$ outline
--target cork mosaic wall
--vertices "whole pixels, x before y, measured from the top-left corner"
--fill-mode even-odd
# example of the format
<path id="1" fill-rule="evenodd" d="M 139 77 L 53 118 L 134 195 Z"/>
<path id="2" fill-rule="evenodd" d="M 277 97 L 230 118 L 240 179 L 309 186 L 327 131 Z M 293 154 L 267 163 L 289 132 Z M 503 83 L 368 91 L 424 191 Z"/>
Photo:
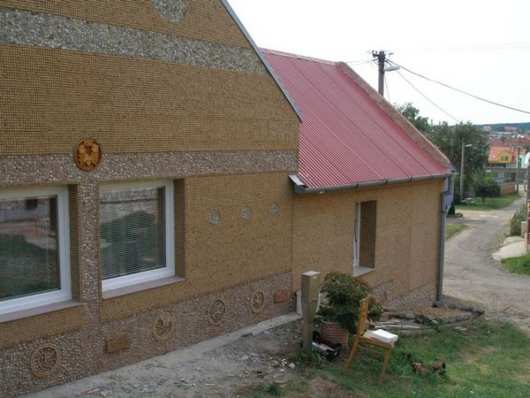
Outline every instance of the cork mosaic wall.
<path id="1" fill-rule="evenodd" d="M 300 282 L 297 277 L 301 272 L 318 268 L 324 274 L 333 271 L 351 273 L 353 264 L 353 231 L 356 202 L 377 201 L 377 230 L 374 271 L 361 277 L 374 288 L 378 296 L 389 304 L 393 302 L 407 302 L 404 296 L 420 291 L 413 300 L 434 299 L 437 270 L 440 195 L 443 183 L 439 181 L 416 183 L 357 192 L 345 192 L 322 195 L 296 196 L 294 204 L 294 238 L 293 261 L 294 289 L 298 289 Z"/>
<path id="2" fill-rule="evenodd" d="M 182 151 L 247 150 L 297 150 L 298 120 L 285 97 L 245 38 L 219 1 L 88 1 L 0 1 L 0 54 L 2 61 L 2 94 L 0 98 L 0 154 L 23 154 L 70 153 L 74 145 L 87 136 L 97 139 L 107 153 Z M 208 29 L 217 34 L 214 41 Z"/>

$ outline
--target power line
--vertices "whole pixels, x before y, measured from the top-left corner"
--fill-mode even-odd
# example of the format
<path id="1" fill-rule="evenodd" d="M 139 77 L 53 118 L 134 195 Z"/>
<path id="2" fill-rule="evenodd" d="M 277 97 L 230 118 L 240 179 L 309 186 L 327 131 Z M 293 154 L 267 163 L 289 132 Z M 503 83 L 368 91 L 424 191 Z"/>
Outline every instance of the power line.
<path id="1" fill-rule="evenodd" d="M 528 114 L 530 115 L 530 111 L 519 108 L 514 107 L 484 98 L 460 89 L 432 78 L 426 76 L 417 72 L 415 72 L 408 68 L 393 61 L 390 61 L 394 64 L 398 66 L 402 69 L 414 75 L 430 82 L 438 84 L 444 87 L 475 99 L 489 104 L 507 109 L 518 112 Z"/>
<path id="2" fill-rule="evenodd" d="M 432 100 L 419 89 L 409 80 L 404 76 L 401 72 L 397 71 L 398 75 L 408 84 L 418 93 L 425 99 L 443 113 L 458 123 L 461 120 L 459 120 L 450 113 L 444 109 Z"/>

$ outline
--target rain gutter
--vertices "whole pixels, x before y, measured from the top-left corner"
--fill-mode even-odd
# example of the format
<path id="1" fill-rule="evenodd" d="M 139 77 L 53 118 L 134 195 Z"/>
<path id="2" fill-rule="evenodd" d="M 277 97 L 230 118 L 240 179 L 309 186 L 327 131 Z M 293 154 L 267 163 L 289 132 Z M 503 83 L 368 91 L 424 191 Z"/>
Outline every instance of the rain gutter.
<path id="1" fill-rule="evenodd" d="M 297 175 L 291 175 L 290 178 L 294 185 L 295 194 L 320 194 L 343 191 L 360 189 L 373 188 L 385 186 L 432 180 L 440 179 L 444 179 L 452 175 L 449 173 L 444 173 L 442 174 L 438 174 L 426 176 L 414 177 L 410 177 L 399 179 L 391 179 L 377 180 L 357 183 L 348 185 L 336 186 L 332 187 L 312 188 L 307 187 L 300 179 Z"/>

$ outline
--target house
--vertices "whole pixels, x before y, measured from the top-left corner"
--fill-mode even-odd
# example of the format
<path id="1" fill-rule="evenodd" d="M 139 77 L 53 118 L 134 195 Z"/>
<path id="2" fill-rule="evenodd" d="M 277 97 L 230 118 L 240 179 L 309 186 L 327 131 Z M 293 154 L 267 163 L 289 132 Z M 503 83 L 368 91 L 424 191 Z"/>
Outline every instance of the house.
<path id="1" fill-rule="evenodd" d="M 524 145 L 518 143 L 516 140 L 503 142 L 498 140 L 491 140 L 488 157 L 488 166 L 495 170 L 493 174 L 495 180 L 500 187 L 501 195 L 512 194 L 517 192 L 517 174 L 513 170 L 521 167 L 524 163 L 526 148 Z M 508 169 L 504 172 L 502 169 Z"/>
<path id="2" fill-rule="evenodd" d="M 226 2 L 207 0 L 72 1 L 6 0 L 0 3 L 0 70 L 2 75 L 0 110 L 0 398 L 42 389 L 145 359 L 288 312 L 292 310 L 292 189 L 288 177 L 297 171 L 299 116 Z"/>
<path id="3" fill-rule="evenodd" d="M 355 273 L 373 286 L 381 299 L 392 305 L 434 301 L 440 273 L 442 192 L 447 188 L 448 162 L 432 145 L 343 64 L 334 64 L 270 52 L 264 58 L 225 1 L 201 0 L 73 1 L 4 0 L 0 6 L 0 44 L 2 80 L 0 107 L 0 397 L 9 397 L 42 389 L 153 357 L 294 310 L 294 292 L 300 289 L 299 273 L 309 269 Z"/>
<path id="4" fill-rule="evenodd" d="M 295 191 L 293 207 L 294 224 L 293 251 L 293 278 L 298 289 L 298 274 L 308 270 L 319 270 L 324 274 L 331 271 L 353 273 L 371 286 L 379 298 L 389 306 L 410 305 L 434 301 L 441 292 L 440 281 L 443 246 L 445 212 L 447 205 L 448 177 L 452 169 L 449 160 L 351 69 L 345 63 L 336 63 L 273 51 L 264 50 L 267 59 L 302 113 L 298 173 L 291 176 Z"/>

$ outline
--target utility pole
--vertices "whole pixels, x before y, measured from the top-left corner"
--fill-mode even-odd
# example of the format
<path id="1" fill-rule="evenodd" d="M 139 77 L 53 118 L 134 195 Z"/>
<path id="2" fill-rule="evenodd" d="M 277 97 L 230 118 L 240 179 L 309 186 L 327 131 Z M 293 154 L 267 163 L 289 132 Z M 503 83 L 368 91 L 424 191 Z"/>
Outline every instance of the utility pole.
<path id="1" fill-rule="evenodd" d="M 382 51 L 374 51 L 372 52 L 372 56 L 377 59 L 378 65 L 379 76 L 378 85 L 378 91 L 380 95 L 384 97 L 385 77 L 385 67 L 387 56 L 386 52 L 381 50 Z"/>
<path id="2" fill-rule="evenodd" d="M 464 172 L 465 152 L 465 145 L 463 141 L 462 144 L 461 151 L 460 180 L 459 178 L 460 186 L 459 191 L 460 197 L 460 201 L 464 201 Z"/>
<path id="3" fill-rule="evenodd" d="M 461 202 L 464 198 L 464 182 L 465 176 L 464 178 L 465 162 L 465 148 L 473 147 L 472 146 L 472 144 L 466 144 L 462 142 L 461 154 L 460 181 L 460 192 L 459 190 Z"/>

